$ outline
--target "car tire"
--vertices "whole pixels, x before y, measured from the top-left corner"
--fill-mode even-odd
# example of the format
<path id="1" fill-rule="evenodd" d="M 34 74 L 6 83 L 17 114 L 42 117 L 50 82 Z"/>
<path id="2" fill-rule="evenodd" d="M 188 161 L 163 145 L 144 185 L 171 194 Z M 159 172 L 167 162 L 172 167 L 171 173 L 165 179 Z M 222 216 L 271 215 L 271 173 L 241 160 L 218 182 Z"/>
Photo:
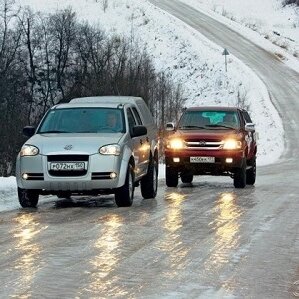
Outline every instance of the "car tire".
<path id="1" fill-rule="evenodd" d="M 158 163 L 156 159 L 151 159 L 149 164 L 147 173 L 141 180 L 141 192 L 142 196 L 144 199 L 155 198 L 157 193 L 158 183 Z"/>
<path id="2" fill-rule="evenodd" d="M 246 171 L 246 183 L 249 185 L 254 185 L 256 180 L 256 159 L 255 157 L 250 161 L 249 165 L 252 167 Z"/>
<path id="3" fill-rule="evenodd" d="M 18 197 L 20 205 L 24 208 L 36 208 L 39 198 L 39 194 L 37 190 L 30 190 L 26 189 L 18 188 Z"/>
<path id="4" fill-rule="evenodd" d="M 125 183 L 122 187 L 118 188 L 115 193 L 115 201 L 117 206 L 120 207 L 127 207 L 132 206 L 133 202 L 134 192 L 134 173 L 133 168 L 131 164 L 129 164 L 128 167 L 126 176 Z"/>
<path id="5" fill-rule="evenodd" d="M 244 160 L 241 167 L 237 169 L 235 173 L 234 174 L 234 187 L 237 188 L 245 188 L 246 184 L 246 160 Z"/>
<path id="6" fill-rule="evenodd" d="M 71 197 L 71 192 L 65 191 L 67 192 L 62 192 L 57 194 L 57 197 L 60 199 L 70 199 Z"/>
<path id="7" fill-rule="evenodd" d="M 181 179 L 182 183 L 192 183 L 193 179 L 193 174 L 181 174 Z"/>
<path id="8" fill-rule="evenodd" d="M 178 183 L 178 174 L 177 170 L 170 166 L 166 166 L 166 174 L 165 172 L 166 178 L 166 185 L 169 187 L 177 187 Z"/>

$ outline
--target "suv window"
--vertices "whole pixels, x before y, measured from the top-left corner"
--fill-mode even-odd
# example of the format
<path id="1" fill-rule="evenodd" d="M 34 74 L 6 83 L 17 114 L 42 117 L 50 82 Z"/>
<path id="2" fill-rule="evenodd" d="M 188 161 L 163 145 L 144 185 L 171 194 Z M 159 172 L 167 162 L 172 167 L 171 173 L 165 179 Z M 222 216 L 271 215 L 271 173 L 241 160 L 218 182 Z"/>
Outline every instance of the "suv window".
<path id="1" fill-rule="evenodd" d="M 245 121 L 245 123 L 252 123 L 252 121 L 247 111 L 242 111 L 243 116 Z"/>
<path id="2" fill-rule="evenodd" d="M 139 125 L 142 125 L 142 121 L 140 116 L 136 108 L 134 107 L 132 107 L 132 110 L 136 120 L 137 120 L 137 124 Z"/>
<path id="3" fill-rule="evenodd" d="M 127 113 L 129 128 L 130 133 L 132 129 L 136 124 L 136 121 L 135 120 L 132 112 L 130 108 L 127 109 Z"/>

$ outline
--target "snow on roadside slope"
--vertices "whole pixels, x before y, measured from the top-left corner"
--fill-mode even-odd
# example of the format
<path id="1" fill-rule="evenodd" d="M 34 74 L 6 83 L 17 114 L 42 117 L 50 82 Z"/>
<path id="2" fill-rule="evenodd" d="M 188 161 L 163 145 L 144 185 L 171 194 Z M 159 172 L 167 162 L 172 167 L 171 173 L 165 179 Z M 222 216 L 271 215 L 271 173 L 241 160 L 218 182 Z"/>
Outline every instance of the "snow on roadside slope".
<path id="1" fill-rule="evenodd" d="M 264 85 L 250 69 L 237 59 L 231 56 L 229 57 L 228 73 L 224 72 L 223 50 L 183 23 L 145 1 L 131 0 L 122 1 L 116 0 L 110 0 L 106 12 L 103 11 L 101 3 L 97 3 L 93 0 L 66 0 L 62 3 L 58 0 L 20 0 L 23 7 L 28 4 L 32 9 L 46 13 L 71 6 L 76 13 L 79 19 L 86 20 L 103 28 L 107 33 L 111 32 L 129 37 L 141 47 L 145 47 L 154 60 L 157 70 L 166 71 L 176 83 L 181 83 L 185 91 L 186 99 L 186 106 L 197 105 L 221 105 L 230 106 L 237 105 L 239 95 L 240 100 L 245 100 L 259 132 L 259 151 L 257 163 L 259 165 L 272 163 L 278 159 L 283 149 L 283 132 L 281 120 L 269 99 L 267 91 Z M 6 198 L 15 192 L 15 183 L 12 179 L 9 186 L 5 182 L 6 178 L 0 178 L 0 211 L 7 208 L 8 203 Z"/>
<path id="2" fill-rule="evenodd" d="M 207 14 L 242 34 L 267 50 L 272 52 L 290 67 L 299 72 L 299 7 L 294 5 L 283 7 L 282 0 L 259 0 L 243 1 L 241 6 L 239 0 L 179 0 Z"/>

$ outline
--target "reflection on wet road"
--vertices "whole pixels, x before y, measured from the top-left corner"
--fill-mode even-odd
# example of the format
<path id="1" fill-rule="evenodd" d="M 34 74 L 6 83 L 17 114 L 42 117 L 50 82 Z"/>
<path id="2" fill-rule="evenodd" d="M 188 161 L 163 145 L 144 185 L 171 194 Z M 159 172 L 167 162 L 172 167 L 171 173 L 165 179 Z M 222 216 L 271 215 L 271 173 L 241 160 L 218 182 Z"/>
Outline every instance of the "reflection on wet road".
<path id="1" fill-rule="evenodd" d="M 157 199 L 143 200 L 138 192 L 132 208 L 117 208 L 110 197 L 88 198 L 71 200 L 57 200 L 53 197 L 53 202 L 41 204 L 37 211 L 31 210 L 16 211 L 1 213 L 0 231 L 1 237 L 1 251 L 0 262 L 1 298 L 153 298 L 167 297 L 176 298 L 202 298 L 241 297 L 245 294 L 250 294 L 251 286 L 257 278 L 262 286 L 267 286 L 267 294 L 273 294 L 268 289 L 270 284 L 278 298 L 286 298 L 294 292 L 294 281 L 289 282 L 285 276 L 279 285 L 273 285 L 273 275 L 285 267 L 286 274 L 290 272 L 297 257 L 298 250 L 294 246 L 291 253 L 286 237 L 293 238 L 293 233 L 284 229 L 280 224 L 281 219 L 289 219 L 289 224 L 284 223 L 287 229 L 296 224 L 294 218 L 264 186 L 239 190 L 233 189 L 232 184 L 225 180 L 212 182 L 196 180 L 192 185 L 182 184 L 177 188 L 167 188 L 162 182 Z M 282 258 L 282 249 L 291 254 L 288 264 Z M 274 219 L 272 216 L 278 207 L 283 218 Z M 267 203 L 271 198 L 273 206 L 269 207 Z M 271 264 L 267 263 L 267 257 L 271 258 Z"/>

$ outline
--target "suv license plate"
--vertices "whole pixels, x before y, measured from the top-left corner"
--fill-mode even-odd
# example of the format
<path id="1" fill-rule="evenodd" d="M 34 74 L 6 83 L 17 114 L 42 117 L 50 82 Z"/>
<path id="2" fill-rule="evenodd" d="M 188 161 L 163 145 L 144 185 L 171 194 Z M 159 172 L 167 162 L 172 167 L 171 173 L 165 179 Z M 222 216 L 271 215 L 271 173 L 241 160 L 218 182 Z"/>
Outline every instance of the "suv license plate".
<path id="1" fill-rule="evenodd" d="M 197 156 L 199 157 L 190 157 L 190 162 L 193 163 L 215 163 L 215 157 L 201 157 Z"/>
<path id="2" fill-rule="evenodd" d="M 76 171 L 85 170 L 85 162 L 52 162 L 54 163 L 50 163 L 50 170 L 59 171 Z"/>

